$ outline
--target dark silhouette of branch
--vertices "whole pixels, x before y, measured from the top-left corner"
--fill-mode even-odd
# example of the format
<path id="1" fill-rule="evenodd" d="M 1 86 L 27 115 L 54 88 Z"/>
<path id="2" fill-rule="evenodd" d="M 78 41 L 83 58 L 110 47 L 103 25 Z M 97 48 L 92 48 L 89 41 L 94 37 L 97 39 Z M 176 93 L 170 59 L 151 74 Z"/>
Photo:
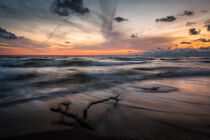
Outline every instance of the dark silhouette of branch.
<path id="1" fill-rule="evenodd" d="M 61 114 L 71 118 L 75 120 L 81 127 L 91 130 L 94 130 L 93 126 L 86 120 L 81 118 L 76 114 L 65 111 L 67 110 L 63 110 L 63 109 L 58 107 L 57 109 L 53 108 L 50 108 L 51 111 L 61 113 Z"/>
<path id="2" fill-rule="evenodd" d="M 116 100 L 116 104 L 118 100 L 119 102 L 119 95 L 115 95 L 117 96 L 107 98 L 105 99 L 100 100 L 89 103 L 85 109 L 83 111 L 83 115 L 81 118 L 79 115 L 69 112 L 69 107 L 71 104 L 71 102 L 67 103 L 62 103 L 58 104 L 58 107 L 56 108 L 51 108 L 49 109 L 53 112 L 56 112 L 73 119 L 77 122 L 75 123 L 78 123 L 73 125 L 73 126 L 77 126 L 77 124 L 80 126 L 80 127 L 85 128 L 90 130 L 94 130 L 94 128 L 89 120 L 88 122 L 87 119 L 87 113 L 89 108 L 94 105 L 105 102 L 111 100 Z M 73 124 L 71 123 L 67 123 L 62 120 L 64 119 L 61 119 L 61 121 L 56 123 L 67 125 L 71 125 Z"/>
<path id="3" fill-rule="evenodd" d="M 111 97 L 97 101 L 89 103 L 87 107 L 83 110 L 83 118 L 86 119 L 87 119 L 87 112 L 89 108 L 93 105 L 97 105 L 96 104 L 105 102 L 110 100 L 114 100 L 118 101 L 119 99 L 118 100 L 119 95 L 114 96 L 116 97 Z"/>

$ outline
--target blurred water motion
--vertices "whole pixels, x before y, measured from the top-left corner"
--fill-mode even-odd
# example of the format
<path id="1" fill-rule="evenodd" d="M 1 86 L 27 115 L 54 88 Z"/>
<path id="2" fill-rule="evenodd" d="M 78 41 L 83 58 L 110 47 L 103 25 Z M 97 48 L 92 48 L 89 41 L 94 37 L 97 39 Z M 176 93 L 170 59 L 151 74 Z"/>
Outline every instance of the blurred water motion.
<path id="1" fill-rule="evenodd" d="M 163 135 L 170 137 L 170 132 L 175 130 L 177 138 L 186 138 L 195 139 L 197 138 L 208 139 L 210 135 L 210 65 L 209 61 L 210 57 L 157 57 L 135 56 L 70 56 L 0 56 L 0 133 L 0 137 L 57 129 L 62 129 L 67 127 L 53 125 L 53 121 L 59 120 L 60 116 L 49 111 L 49 107 L 54 106 L 61 102 L 70 101 L 72 102 L 71 110 L 81 115 L 81 110 L 90 102 L 98 99 L 102 99 L 111 96 L 117 92 L 120 96 L 120 100 L 117 106 L 113 107 L 113 105 L 109 102 L 97 105 L 89 110 L 88 119 L 95 123 L 96 131 L 102 135 L 110 135 L 133 138 L 148 138 Z"/>

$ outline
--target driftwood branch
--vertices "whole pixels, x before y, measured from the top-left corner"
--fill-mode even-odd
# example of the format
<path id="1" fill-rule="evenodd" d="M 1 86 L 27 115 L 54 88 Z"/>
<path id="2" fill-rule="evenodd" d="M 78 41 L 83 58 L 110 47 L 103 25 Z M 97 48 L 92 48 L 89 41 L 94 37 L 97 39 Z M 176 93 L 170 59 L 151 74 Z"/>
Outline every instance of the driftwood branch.
<path id="1" fill-rule="evenodd" d="M 87 106 L 83 111 L 83 118 L 86 119 L 87 117 L 87 113 L 89 108 L 93 105 L 94 105 L 105 102 L 110 100 L 114 100 L 119 101 L 118 96 L 119 98 L 119 95 L 115 95 L 117 96 L 111 97 L 97 101 L 92 102 L 87 105 Z"/>
<path id="2" fill-rule="evenodd" d="M 91 124 L 86 120 L 81 118 L 77 115 L 73 113 L 68 112 L 64 110 L 61 108 L 56 108 L 58 109 L 51 108 L 50 110 L 54 112 L 61 113 L 61 114 L 71 118 L 75 120 L 80 126 L 87 129 L 94 130 Z"/>
<path id="3" fill-rule="evenodd" d="M 87 113 L 89 108 L 94 105 L 105 102 L 110 100 L 114 100 L 119 101 L 118 96 L 119 98 L 119 95 L 115 95 L 117 96 L 107 98 L 105 99 L 100 100 L 89 103 L 85 109 L 83 111 L 83 115 L 81 118 L 79 115 L 69 112 L 69 105 L 70 107 L 71 103 L 60 103 L 57 108 L 51 108 L 49 109 L 53 112 L 59 113 L 70 118 L 74 119 L 78 125 L 82 127 L 83 128 L 89 129 L 90 130 L 94 130 L 94 128 L 90 122 L 88 121 L 87 120 Z M 62 123 L 66 123 L 64 122 L 62 121 Z"/>

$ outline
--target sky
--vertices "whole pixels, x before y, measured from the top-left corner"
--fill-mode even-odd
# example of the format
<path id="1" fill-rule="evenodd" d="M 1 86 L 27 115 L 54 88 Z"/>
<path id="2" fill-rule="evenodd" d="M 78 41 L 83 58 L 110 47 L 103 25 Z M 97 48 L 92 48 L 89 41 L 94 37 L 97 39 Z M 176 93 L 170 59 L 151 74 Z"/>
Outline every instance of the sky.
<path id="1" fill-rule="evenodd" d="M 114 55 L 141 54 L 164 51 L 165 52 L 181 50 L 195 50 L 210 51 L 210 0 L 0 0 L 0 55 Z"/>

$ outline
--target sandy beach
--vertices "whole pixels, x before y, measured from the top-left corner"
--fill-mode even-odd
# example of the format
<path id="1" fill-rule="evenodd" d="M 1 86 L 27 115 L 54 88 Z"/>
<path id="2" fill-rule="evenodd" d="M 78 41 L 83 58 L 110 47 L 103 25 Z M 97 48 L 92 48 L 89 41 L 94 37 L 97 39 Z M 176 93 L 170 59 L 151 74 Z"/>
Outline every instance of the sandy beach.
<path id="1" fill-rule="evenodd" d="M 61 57 L 56 56 L 40 57 L 27 57 L 23 56 L 17 63 L 11 64 L 16 58 L 9 57 L 4 59 L 10 59 L 10 66 L 1 64 L 1 73 L 11 73 L 7 76 L 0 75 L 1 84 L 0 117 L 0 136 L 14 138 L 55 138 L 55 137 L 79 139 L 141 139 L 145 140 L 150 139 L 160 140 L 167 139 L 174 139 L 208 140 L 210 135 L 209 98 L 209 86 L 210 82 L 209 75 L 209 64 L 201 61 L 208 58 L 192 57 L 181 57 L 176 59 L 168 57 L 163 58 L 151 57 L 122 56 L 96 57 Z M 56 109 L 60 107 L 64 109 L 64 114 L 50 110 L 52 108 Z M 102 102 L 91 105 L 86 112 L 86 117 L 84 117 L 84 110 L 90 104 L 102 100 Z M 118 100 L 107 99 L 119 95 Z M 65 111 L 67 102 L 69 104 L 66 116 Z M 67 115 L 72 112 L 73 117 Z M 91 130 L 87 125 L 91 125 Z"/>

